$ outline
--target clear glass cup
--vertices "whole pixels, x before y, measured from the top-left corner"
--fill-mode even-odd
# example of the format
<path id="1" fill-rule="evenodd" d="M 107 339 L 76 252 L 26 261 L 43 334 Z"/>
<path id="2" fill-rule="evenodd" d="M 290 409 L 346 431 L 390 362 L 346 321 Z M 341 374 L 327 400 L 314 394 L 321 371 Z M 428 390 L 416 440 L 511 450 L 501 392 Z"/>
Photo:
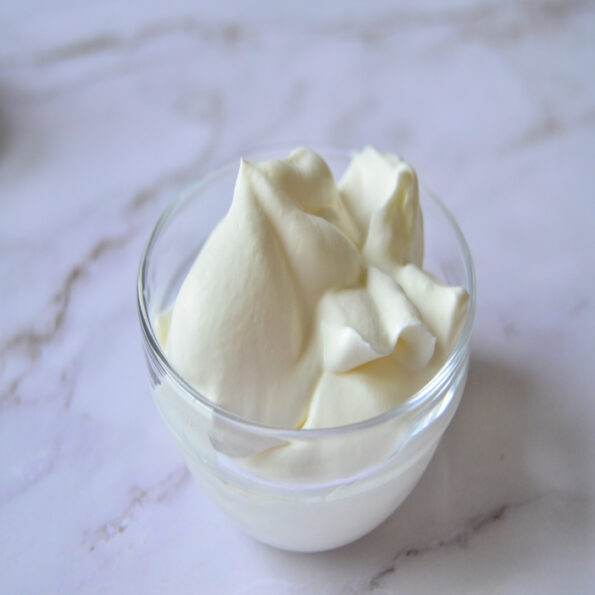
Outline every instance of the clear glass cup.
<path id="1" fill-rule="evenodd" d="M 172 304 L 187 273 L 207 237 L 229 208 L 239 164 L 237 158 L 201 179 L 178 197 L 159 218 L 142 256 L 137 285 L 138 306 L 146 356 L 156 406 L 176 440 L 192 474 L 212 500 L 247 533 L 264 543 L 287 550 L 310 552 L 335 548 L 356 540 L 380 524 L 402 503 L 421 477 L 457 407 L 466 381 L 470 338 L 474 319 L 476 290 L 472 258 L 462 232 L 443 204 L 422 186 L 420 193 L 426 240 L 424 268 L 449 284 L 465 286 L 470 295 L 469 308 L 462 332 L 452 354 L 436 375 L 406 402 L 378 416 L 355 424 L 325 429 L 288 430 L 252 423 L 220 408 L 186 382 L 169 363 L 158 342 L 157 316 Z M 350 152 L 334 149 L 319 149 L 338 180 L 350 161 Z M 289 149 L 247 156 L 256 161 L 287 156 Z"/>

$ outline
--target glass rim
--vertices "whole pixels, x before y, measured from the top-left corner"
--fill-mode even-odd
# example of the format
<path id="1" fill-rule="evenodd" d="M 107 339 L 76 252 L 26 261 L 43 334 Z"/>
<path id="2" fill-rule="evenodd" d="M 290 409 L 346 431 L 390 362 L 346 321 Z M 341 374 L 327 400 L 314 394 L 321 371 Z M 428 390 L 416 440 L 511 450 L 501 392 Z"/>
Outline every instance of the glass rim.
<path id="1" fill-rule="evenodd" d="M 145 289 L 148 267 L 156 243 L 164 227 L 199 188 L 233 167 L 237 169 L 240 155 L 223 162 L 203 175 L 179 193 L 164 210 L 155 224 L 142 252 L 137 278 L 137 306 L 145 343 L 150 348 L 150 352 L 183 395 L 190 397 L 191 401 L 207 408 L 211 413 L 244 430 L 282 439 L 311 440 L 338 436 L 365 430 L 421 410 L 431 404 L 443 385 L 457 369 L 463 358 L 472 333 L 476 308 L 476 279 L 473 261 L 469 247 L 460 227 L 454 217 L 438 197 L 423 184 L 419 184 L 420 188 L 442 213 L 454 231 L 462 254 L 469 297 L 467 315 L 457 343 L 449 356 L 437 373 L 423 386 L 402 403 L 378 415 L 355 423 L 325 428 L 314 428 L 296 429 L 273 426 L 246 419 L 226 409 L 220 407 L 196 389 L 176 371 L 161 348 L 151 321 L 145 298 Z M 252 160 L 272 159 L 271 152 L 285 150 L 286 154 L 302 145 L 297 144 L 290 147 L 282 145 L 246 152 L 246 158 Z M 319 147 L 313 149 L 323 156 L 332 154 L 337 158 L 347 158 L 356 151 L 335 147 Z"/>

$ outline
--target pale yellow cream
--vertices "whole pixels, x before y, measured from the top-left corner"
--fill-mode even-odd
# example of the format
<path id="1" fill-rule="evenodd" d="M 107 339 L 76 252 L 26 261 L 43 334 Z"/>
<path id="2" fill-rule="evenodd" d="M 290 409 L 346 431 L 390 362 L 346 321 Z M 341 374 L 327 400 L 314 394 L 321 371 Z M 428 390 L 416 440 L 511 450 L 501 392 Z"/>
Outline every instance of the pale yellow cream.
<path id="1" fill-rule="evenodd" d="M 317 428 L 350 424 L 379 414 L 406 400 L 424 385 L 446 361 L 467 312 L 468 294 L 463 288 L 445 286 L 423 270 L 423 222 L 419 202 L 417 177 L 412 167 L 398 157 L 367 148 L 355 156 L 338 185 L 324 159 L 309 149 L 299 148 L 286 159 L 255 163 L 242 160 L 229 212 L 212 233 L 184 281 L 171 312 L 171 320 L 162 317 L 159 323 L 160 340 L 172 365 L 195 388 L 219 406 L 249 420 L 276 427 Z"/>

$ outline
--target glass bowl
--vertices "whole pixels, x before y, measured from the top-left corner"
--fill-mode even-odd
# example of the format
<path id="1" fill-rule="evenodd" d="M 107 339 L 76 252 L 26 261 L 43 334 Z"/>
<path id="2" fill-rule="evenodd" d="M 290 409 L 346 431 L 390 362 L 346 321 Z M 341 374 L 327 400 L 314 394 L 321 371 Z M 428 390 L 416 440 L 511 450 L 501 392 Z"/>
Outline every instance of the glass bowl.
<path id="1" fill-rule="evenodd" d="M 208 235 L 229 209 L 240 160 L 235 159 L 198 181 L 178 197 L 159 218 L 143 254 L 138 277 L 137 294 L 142 333 L 155 404 L 174 437 L 193 476 L 215 503 L 247 533 L 266 544 L 287 550 L 309 552 L 332 549 L 354 541 L 379 525 L 400 505 L 420 479 L 457 407 L 466 383 L 470 337 L 474 320 L 476 287 L 471 253 L 458 225 L 442 203 L 425 188 L 419 188 L 426 237 L 424 268 L 449 284 L 463 286 L 470 294 L 468 313 L 455 348 L 443 367 L 425 386 L 404 403 L 376 417 L 355 424 L 325 429 L 288 430 L 253 423 L 222 409 L 194 389 L 174 369 L 159 346 L 157 317 L 172 304 L 184 279 Z M 319 149 L 338 181 L 352 157 L 347 150 Z M 288 156 L 289 149 L 245 156 L 255 161 Z"/>

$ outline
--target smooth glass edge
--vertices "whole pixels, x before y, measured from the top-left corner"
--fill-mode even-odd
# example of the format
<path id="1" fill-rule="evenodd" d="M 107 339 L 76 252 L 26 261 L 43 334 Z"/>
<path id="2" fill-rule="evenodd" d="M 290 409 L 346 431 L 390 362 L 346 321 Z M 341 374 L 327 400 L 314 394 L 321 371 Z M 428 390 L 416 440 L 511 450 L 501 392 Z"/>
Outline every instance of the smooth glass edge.
<path id="1" fill-rule="evenodd" d="M 432 379 L 405 402 L 372 418 L 351 424 L 326 428 L 291 429 L 271 426 L 248 420 L 220 407 L 203 395 L 188 383 L 169 363 L 168 359 L 162 351 L 153 329 L 144 296 L 144 289 L 149 259 L 162 229 L 190 195 L 210 180 L 219 176 L 226 170 L 237 166 L 238 157 L 234 157 L 198 179 L 179 194 L 162 213 L 154 227 L 142 252 L 137 281 L 137 306 L 144 337 L 152 353 L 181 394 L 189 396 L 215 414 L 247 431 L 255 431 L 264 435 L 287 439 L 310 440 L 333 437 L 365 430 L 432 405 L 435 397 L 440 394 L 440 388 L 464 360 L 473 329 L 476 309 L 476 279 L 474 265 L 468 244 L 460 227 L 453 216 L 440 199 L 424 185 L 420 183 L 420 187 L 447 218 L 454 230 L 462 250 L 469 296 L 469 302 L 467 316 L 458 341 L 450 356 Z M 326 147 L 315 151 L 325 151 L 341 157 L 350 156 L 354 151 Z M 261 159 L 271 149 L 262 151 L 263 155 L 248 155 L 248 159 Z"/>

